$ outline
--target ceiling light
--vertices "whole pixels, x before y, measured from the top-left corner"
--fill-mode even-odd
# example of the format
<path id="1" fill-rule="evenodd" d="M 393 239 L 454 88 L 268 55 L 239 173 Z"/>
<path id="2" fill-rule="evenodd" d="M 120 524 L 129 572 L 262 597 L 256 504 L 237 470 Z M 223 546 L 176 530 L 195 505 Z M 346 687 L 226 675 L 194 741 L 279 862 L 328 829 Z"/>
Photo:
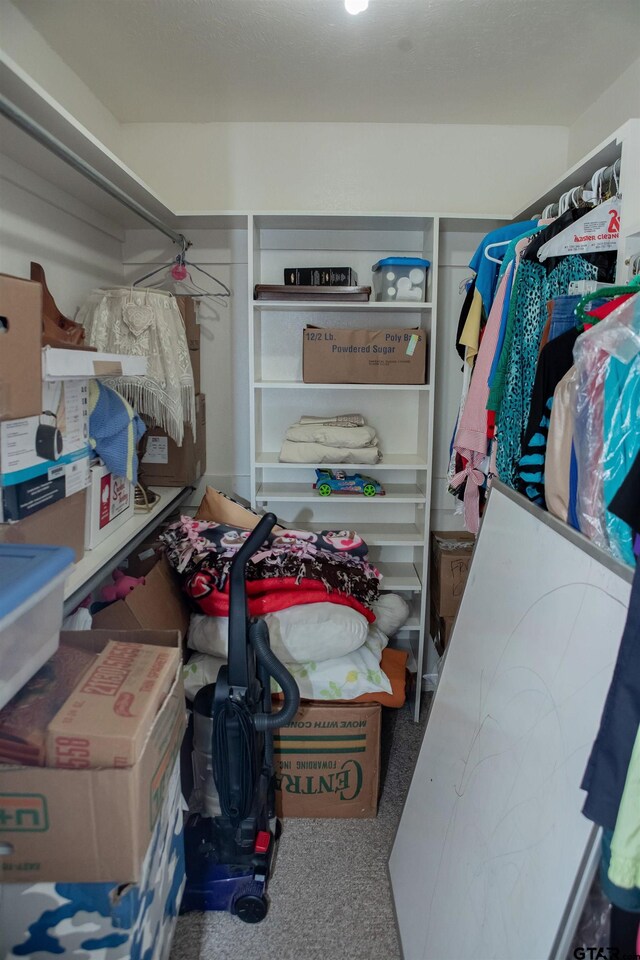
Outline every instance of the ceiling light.
<path id="1" fill-rule="evenodd" d="M 369 0 L 345 0 L 345 8 L 348 13 L 354 15 L 364 11 L 368 8 Z"/>

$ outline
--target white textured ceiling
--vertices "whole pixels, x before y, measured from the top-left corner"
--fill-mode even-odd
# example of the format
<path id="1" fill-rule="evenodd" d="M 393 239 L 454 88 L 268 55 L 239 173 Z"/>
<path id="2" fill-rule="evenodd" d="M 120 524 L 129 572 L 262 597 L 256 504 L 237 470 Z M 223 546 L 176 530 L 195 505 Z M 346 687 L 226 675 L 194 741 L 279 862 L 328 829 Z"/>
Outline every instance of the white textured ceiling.
<path id="1" fill-rule="evenodd" d="M 370 0 L 369 10 L 355 17 L 346 13 L 342 0 L 13 0 L 41 34 L 120 121 L 328 121 L 571 124 L 637 56 L 640 31 L 640 0 Z"/>

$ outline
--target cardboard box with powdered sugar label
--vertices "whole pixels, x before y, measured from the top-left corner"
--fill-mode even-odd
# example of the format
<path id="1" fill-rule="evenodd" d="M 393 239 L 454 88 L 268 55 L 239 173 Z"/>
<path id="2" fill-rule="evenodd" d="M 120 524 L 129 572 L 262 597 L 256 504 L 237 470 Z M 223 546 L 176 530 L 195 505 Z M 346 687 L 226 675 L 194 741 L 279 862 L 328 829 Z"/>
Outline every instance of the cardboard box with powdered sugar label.
<path id="1" fill-rule="evenodd" d="M 309 383 L 425 384 L 426 378 L 427 334 L 424 330 L 417 328 L 406 329 L 390 328 L 374 330 L 370 329 L 324 328 L 308 326 L 303 330 L 303 381 Z"/>

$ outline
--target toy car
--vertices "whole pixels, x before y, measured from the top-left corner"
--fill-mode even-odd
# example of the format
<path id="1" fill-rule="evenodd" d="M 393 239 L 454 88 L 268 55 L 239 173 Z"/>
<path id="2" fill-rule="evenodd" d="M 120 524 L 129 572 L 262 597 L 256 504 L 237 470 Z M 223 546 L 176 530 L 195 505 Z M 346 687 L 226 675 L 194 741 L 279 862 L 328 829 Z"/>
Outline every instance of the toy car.
<path id="1" fill-rule="evenodd" d="M 368 476 L 359 473 L 347 474 L 342 470 L 333 471 L 326 469 L 316 469 L 316 482 L 314 486 L 320 496 L 326 497 L 334 493 L 345 495 L 363 495 L 367 497 L 372 497 L 376 495 L 386 495 L 380 483 Z"/>

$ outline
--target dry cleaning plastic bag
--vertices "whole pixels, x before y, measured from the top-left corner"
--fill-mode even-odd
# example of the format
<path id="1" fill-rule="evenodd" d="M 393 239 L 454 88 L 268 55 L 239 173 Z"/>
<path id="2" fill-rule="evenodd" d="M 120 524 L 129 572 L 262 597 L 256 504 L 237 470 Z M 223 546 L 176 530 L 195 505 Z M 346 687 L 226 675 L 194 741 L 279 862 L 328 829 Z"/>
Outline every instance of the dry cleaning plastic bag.
<path id="1" fill-rule="evenodd" d="M 608 506 L 625 478 L 640 448 L 640 294 L 634 294 L 607 317 L 578 337 L 573 350 L 577 379 L 574 395 L 574 443 L 578 468 L 577 498 L 576 505 L 580 530 L 594 542 L 620 560 L 633 565 L 632 532 L 628 525 L 608 510 Z"/>

